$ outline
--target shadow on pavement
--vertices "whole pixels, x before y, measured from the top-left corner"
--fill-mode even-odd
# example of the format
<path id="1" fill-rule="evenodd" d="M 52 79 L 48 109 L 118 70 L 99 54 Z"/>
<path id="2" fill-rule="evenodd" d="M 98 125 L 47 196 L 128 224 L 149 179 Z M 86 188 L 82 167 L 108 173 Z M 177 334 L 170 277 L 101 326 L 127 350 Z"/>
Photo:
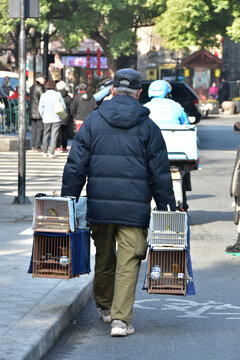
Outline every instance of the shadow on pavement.
<path id="1" fill-rule="evenodd" d="M 190 209 L 189 213 L 190 219 L 190 225 L 199 225 L 216 222 L 219 221 L 229 221 L 233 222 L 233 211 L 229 212 L 223 211 L 215 211 L 199 210 L 195 210 L 191 211 Z"/>

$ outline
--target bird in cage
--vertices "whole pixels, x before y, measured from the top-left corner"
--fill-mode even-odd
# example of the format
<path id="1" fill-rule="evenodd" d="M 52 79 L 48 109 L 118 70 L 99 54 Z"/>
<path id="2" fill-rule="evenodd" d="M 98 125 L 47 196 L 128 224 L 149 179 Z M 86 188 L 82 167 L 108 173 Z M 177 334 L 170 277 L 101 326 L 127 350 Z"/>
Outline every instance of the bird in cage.
<path id="1" fill-rule="evenodd" d="M 53 208 L 48 209 L 50 210 L 51 215 L 57 217 L 58 216 L 56 210 Z"/>

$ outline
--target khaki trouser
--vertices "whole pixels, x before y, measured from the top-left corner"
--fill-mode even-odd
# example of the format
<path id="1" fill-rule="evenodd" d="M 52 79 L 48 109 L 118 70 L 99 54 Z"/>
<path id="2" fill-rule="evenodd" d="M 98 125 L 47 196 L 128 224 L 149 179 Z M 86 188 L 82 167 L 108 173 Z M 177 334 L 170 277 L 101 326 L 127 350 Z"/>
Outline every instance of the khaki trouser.
<path id="1" fill-rule="evenodd" d="M 137 281 L 140 267 L 141 259 L 145 259 L 147 248 L 147 229 L 138 227 L 134 227 L 111 224 L 90 224 L 92 235 L 96 249 L 95 266 L 95 274 L 93 288 L 95 301 L 98 308 L 107 309 L 111 309 L 111 319 L 120 319 L 128 324 L 133 316 L 133 306 Z M 118 245 L 118 249 L 116 252 L 116 242 Z"/>

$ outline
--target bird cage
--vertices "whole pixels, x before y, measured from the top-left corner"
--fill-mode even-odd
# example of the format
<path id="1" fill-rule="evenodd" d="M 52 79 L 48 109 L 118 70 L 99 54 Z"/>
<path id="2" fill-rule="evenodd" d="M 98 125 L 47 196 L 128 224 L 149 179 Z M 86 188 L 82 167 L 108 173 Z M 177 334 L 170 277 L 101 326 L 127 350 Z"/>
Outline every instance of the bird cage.
<path id="1" fill-rule="evenodd" d="M 148 268 L 147 283 L 147 290 L 149 294 L 155 293 L 160 294 L 186 295 L 187 285 L 187 250 L 149 250 Z M 154 266 L 159 268 L 159 276 L 153 276 L 152 270 Z"/>
<path id="2" fill-rule="evenodd" d="M 188 228 L 187 217 L 187 213 L 183 212 L 163 211 L 153 210 L 151 214 L 148 238 L 149 242 L 149 246 L 152 248 L 171 247 L 178 248 L 182 249 L 187 247 L 187 236 Z"/>
<path id="3" fill-rule="evenodd" d="M 75 198 L 59 197 L 51 197 L 45 196 L 43 197 L 35 197 L 34 222 L 35 222 L 34 227 L 35 232 L 46 232 L 63 233 L 67 233 L 75 230 Z"/>
<path id="4" fill-rule="evenodd" d="M 70 235 L 64 234 L 54 234 L 50 236 L 43 234 L 38 234 L 34 233 L 33 251 L 32 272 L 32 277 L 57 278 L 63 278 L 68 279 L 72 277 L 71 265 L 72 261 L 71 250 Z"/>

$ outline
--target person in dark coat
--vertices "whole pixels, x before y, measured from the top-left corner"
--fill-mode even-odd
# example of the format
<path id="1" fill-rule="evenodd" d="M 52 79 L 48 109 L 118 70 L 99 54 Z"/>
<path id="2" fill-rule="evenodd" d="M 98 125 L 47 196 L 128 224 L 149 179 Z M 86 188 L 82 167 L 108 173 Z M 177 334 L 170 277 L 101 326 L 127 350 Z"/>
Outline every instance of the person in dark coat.
<path id="1" fill-rule="evenodd" d="M 79 90 L 78 94 L 74 97 L 73 101 L 70 107 L 70 110 L 73 117 L 76 128 L 77 133 L 79 129 L 86 118 L 93 110 L 97 108 L 97 104 L 93 96 L 89 90 L 88 89 L 87 84 L 83 83 L 79 85 Z"/>
<path id="2" fill-rule="evenodd" d="M 226 79 L 222 78 L 220 83 L 219 86 L 218 95 L 218 99 L 220 107 L 224 101 L 228 101 L 230 97 L 230 89 L 229 82 L 228 82 L 224 80 Z"/>
<path id="3" fill-rule="evenodd" d="M 70 106 L 72 102 L 72 99 L 68 92 L 66 88 L 66 83 L 63 81 L 59 81 L 56 85 L 56 90 L 60 92 L 62 96 L 66 106 L 67 117 L 63 120 L 61 120 L 61 127 L 57 142 L 57 146 L 56 151 L 64 152 L 68 151 L 67 147 L 68 139 L 73 137 L 73 118 L 70 112 Z"/>
<path id="4" fill-rule="evenodd" d="M 230 197 L 234 197 L 235 203 L 234 222 L 236 226 L 237 224 L 237 229 L 238 235 L 236 243 L 234 245 L 230 245 L 225 249 L 225 253 L 231 255 L 240 256 L 240 145 L 237 152 L 232 175 L 230 189 Z M 240 134 L 240 122 L 236 122 L 234 125 L 234 131 L 238 134 Z"/>
<path id="5" fill-rule="evenodd" d="M 39 112 L 39 104 L 40 98 L 44 91 L 45 77 L 40 74 L 36 76 L 36 80 L 35 84 L 32 85 L 30 89 L 29 101 L 30 111 L 30 115 L 32 131 L 32 150 L 34 151 L 41 152 L 42 150 L 41 148 L 43 136 L 43 122 L 41 116 Z"/>
<path id="6" fill-rule="evenodd" d="M 96 249 L 95 273 L 94 282 L 94 298 L 100 315 L 104 322 L 111 322 L 111 336 L 125 336 L 133 333 L 134 329 L 130 322 L 133 315 L 133 307 L 135 292 L 141 260 L 145 258 L 147 249 L 147 229 L 149 225 L 152 196 L 155 200 L 158 210 L 167 210 L 167 204 L 172 210 L 176 209 L 166 145 L 160 129 L 149 117 L 149 110 L 141 105 L 138 100 L 141 91 L 141 81 L 140 74 L 132 69 L 121 69 L 115 73 L 113 85 L 111 89 L 113 96 L 111 100 L 103 102 L 100 107 L 89 115 L 74 138 L 73 143 L 64 169 L 61 196 L 75 196 L 78 200 L 87 177 L 87 217 Z M 116 242 L 119 246 L 116 254 Z"/>

